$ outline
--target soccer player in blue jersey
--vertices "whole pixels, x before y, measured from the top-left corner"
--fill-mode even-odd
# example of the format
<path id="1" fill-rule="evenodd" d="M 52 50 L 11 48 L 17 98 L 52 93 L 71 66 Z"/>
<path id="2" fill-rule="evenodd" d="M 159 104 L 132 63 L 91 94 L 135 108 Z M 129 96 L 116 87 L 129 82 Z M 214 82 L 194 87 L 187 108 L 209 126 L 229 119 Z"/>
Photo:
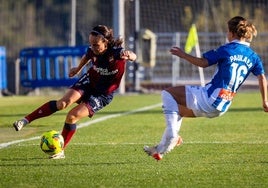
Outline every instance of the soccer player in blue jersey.
<path id="1" fill-rule="evenodd" d="M 88 117 L 92 117 L 97 112 L 103 108 L 111 102 L 113 98 L 115 90 L 119 87 L 121 80 L 125 70 L 125 65 L 127 61 L 134 61 L 136 58 L 136 54 L 129 50 L 125 50 L 122 46 L 123 40 L 120 38 L 115 38 L 113 35 L 113 30 L 104 25 L 98 25 L 93 28 L 88 37 L 90 45 L 81 60 L 78 66 L 70 69 L 69 73 L 69 77 L 72 77 L 78 74 L 86 64 L 90 64 L 88 71 L 83 75 L 79 79 L 66 93 L 60 100 L 52 100 L 47 102 L 23 118 L 14 122 L 13 125 L 16 131 L 20 131 L 25 126 L 38 118 L 42 118 L 64 109 L 70 106 L 74 103 L 78 103 L 67 114 L 62 131 L 62 135 L 64 139 L 64 149 L 68 145 L 76 130 L 76 124 L 81 118 Z M 60 159 L 65 158 L 64 151 L 60 153 L 50 156 L 51 159 Z"/>
<path id="2" fill-rule="evenodd" d="M 186 53 L 178 47 L 173 47 L 170 51 L 172 55 L 175 55 L 186 60 L 190 63 L 197 66 L 205 68 L 212 65 L 217 64 L 217 69 L 213 77 L 210 82 L 203 87 L 199 86 L 191 86 L 191 85 L 171 87 L 162 91 L 163 112 L 166 120 L 166 128 L 158 145 L 151 147 L 147 146 L 143 147 L 145 152 L 157 160 L 161 160 L 164 155 L 172 150 L 176 146 L 182 144 L 182 139 L 179 135 L 179 132 L 183 117 L 202 117 L 213 118 L 223 115 L 231 105 L 233 97 L 251 72 L 257 77 L 262 100 L 263 111 L 268 112 L 267 91 L 267 81 L 264 72 L 263 64 L 261 59 L 250 47 L 250 43 L 253 37 L 257 35 L 257 31 L 254 25 L 250 23 L 244 18 L 240 16 L 236 16 L 228 21 L 228 31 L 227 36 L 229 43 L 223 45 L 216 49 L 205 52 L 201 58 L 192 56 Z"/>

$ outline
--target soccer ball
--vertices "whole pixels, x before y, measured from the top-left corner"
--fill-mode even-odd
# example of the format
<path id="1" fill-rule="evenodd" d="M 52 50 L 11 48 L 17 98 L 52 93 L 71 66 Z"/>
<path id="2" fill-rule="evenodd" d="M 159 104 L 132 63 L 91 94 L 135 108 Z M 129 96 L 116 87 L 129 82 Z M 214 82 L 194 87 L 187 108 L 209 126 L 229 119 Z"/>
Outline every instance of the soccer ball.
<path id="1" fill-rule="evenodd" d="M 58 131 L 52 130 L 50 131 L 48 131 L 42 134 L 41 138 L 40 147 L 42 151 L 49 155 L 53 155 L 58 153 L 62 151 L 63 149 L 64 144 L 64 140 L 62 136 Z"/>

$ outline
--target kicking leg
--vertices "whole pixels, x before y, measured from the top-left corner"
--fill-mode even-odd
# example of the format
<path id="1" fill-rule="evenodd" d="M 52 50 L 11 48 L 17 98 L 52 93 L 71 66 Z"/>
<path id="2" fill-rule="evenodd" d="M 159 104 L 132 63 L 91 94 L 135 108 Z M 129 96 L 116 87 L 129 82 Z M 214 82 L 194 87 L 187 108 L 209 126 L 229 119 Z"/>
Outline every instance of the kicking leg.
<path id="1" fill-rule="evenodd" d="M 174 99 L 171 94 L 166 91 L 162 91 L 163 110 L 164 116 L 165 114 L 166 127 L 161 140 L 158 146 L 157 147 L 157 151 L 162 154 L 169 152 L 177 145 L 179 138 L 178 134 L 181 126 L 182 120 L 182 118 L 179 113 L 179 110 L 177 102 Z"/>
<path id="2" fill-rule="evenodd" d="M 160 143 L 156 146 L 152 147 L 144 146 L 144 150 L 147 154 L 151 156 L 157 160 L 161 160 L 164 154 L 165 154 L 173 149 L 177 144 L 180 138 L 178 135 L 178 133 L 180 129 L 182 119 L 180 115 L 179 114 L 179 110 L 177 102 L 174 99 L 170 93 L 166 91 L 162 91 L 163 112 L 165 116 L 166 123 L 166 127 L 161 139 Z"/>
<path id="3" fill-rule="evenodd" d="M 179 133 L 182 121 L 182 117 L 195 117 L 191 109 L 186 108 L 185 86 L 177 86 L 179 87 L 174 87 L 170 88 L 165 91 L 162 91 L 163 112 L 165 116 L 166 123 L 166 127 L 161 139 L 160 143 L 156 146 L 152 147 L 145 146 L 144 151 L 149 155 L 153 157 L 158 160 L 162 159 L 163 154 L 165 154 L 170 151 L 177 145 L 181 144 L 182 143 L 182 139 L 181 138 L 178 134 Z"/>
<path id="4" fill-rule="evenodd" d="M 56 111 L 64 109 L 72 104 L 78 100 L 81 96 L 81 95 L 78 91 L 71 89 L 58 101 L 54 100 L 50 101 L 42 105 L 38 108 L 29 114 L 27 115 L 22 119 L 18 120 L 13 123 L 13 125 L 16 131 L 18 131 L 31 122 L 37 119 L 44 117 L 46 117 L 56 112 Z"/>

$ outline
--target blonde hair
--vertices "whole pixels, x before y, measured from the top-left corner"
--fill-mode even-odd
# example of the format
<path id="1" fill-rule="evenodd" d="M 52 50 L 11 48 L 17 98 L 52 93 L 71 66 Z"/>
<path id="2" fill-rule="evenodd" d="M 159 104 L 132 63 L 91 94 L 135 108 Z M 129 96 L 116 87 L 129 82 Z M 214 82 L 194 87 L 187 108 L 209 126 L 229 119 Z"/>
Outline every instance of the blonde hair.
<path id="1" fill-rule="evenodd" d="M 248 41 L 251 42 L 253 37 L 256 37 L 257 35 L 257 31 L 255 27 L 252 23 L 250 23 L 244 18 L 240 16 L 235 16 L 237 17 L 234 17 L 228 21 L 228 28 L 231 33 L 238 35 L 236 36 L 240 38 L 244 38 Z"/>

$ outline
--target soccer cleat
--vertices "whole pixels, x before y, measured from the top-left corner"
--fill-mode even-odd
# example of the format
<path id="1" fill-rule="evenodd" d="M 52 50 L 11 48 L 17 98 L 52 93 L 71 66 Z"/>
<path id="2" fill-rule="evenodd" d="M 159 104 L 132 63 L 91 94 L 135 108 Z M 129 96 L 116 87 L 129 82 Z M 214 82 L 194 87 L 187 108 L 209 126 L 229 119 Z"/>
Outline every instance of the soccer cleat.
<path id="1" fill-rule="evenodd" d="M 156 147 L 157 149 L 157 146 L 149 147 L 150 146 L 146 146 L 143 148 L 146 153 L 150 156 L 151 156 L 158 161 L 159 160 L 161 160 L 163 156 L 162 154 L 158 153 Z"/>
<path id="2" fill-rule="evenodd" d="M 14 127 L 16 131 L 20 131 L 24 126 L 28 124 L 28 122 L 24 117 L 23 119 L 15 121 L 13 124 L 13 128 Z"/>
<path id="3" fill-rule="evenodd" d="M 178 136 L 178 141 L 176 145 L 177 146 L 179 146 L 183 144 L 183 140 L 181 136 Z"/>
<path id="4" fill-rule="evenodd" d="M 162 159 L 163 155 L 159 153 L 157 153 L 152 156 L 152 157 L 157 160 L 157 161 Z"/>
<path id="5" fill-rule="evenodd" d="M 62 151 L 49 157 L 49 159 L 64 159 L 65 157 L 64 150 L 62 150 Z"/>

